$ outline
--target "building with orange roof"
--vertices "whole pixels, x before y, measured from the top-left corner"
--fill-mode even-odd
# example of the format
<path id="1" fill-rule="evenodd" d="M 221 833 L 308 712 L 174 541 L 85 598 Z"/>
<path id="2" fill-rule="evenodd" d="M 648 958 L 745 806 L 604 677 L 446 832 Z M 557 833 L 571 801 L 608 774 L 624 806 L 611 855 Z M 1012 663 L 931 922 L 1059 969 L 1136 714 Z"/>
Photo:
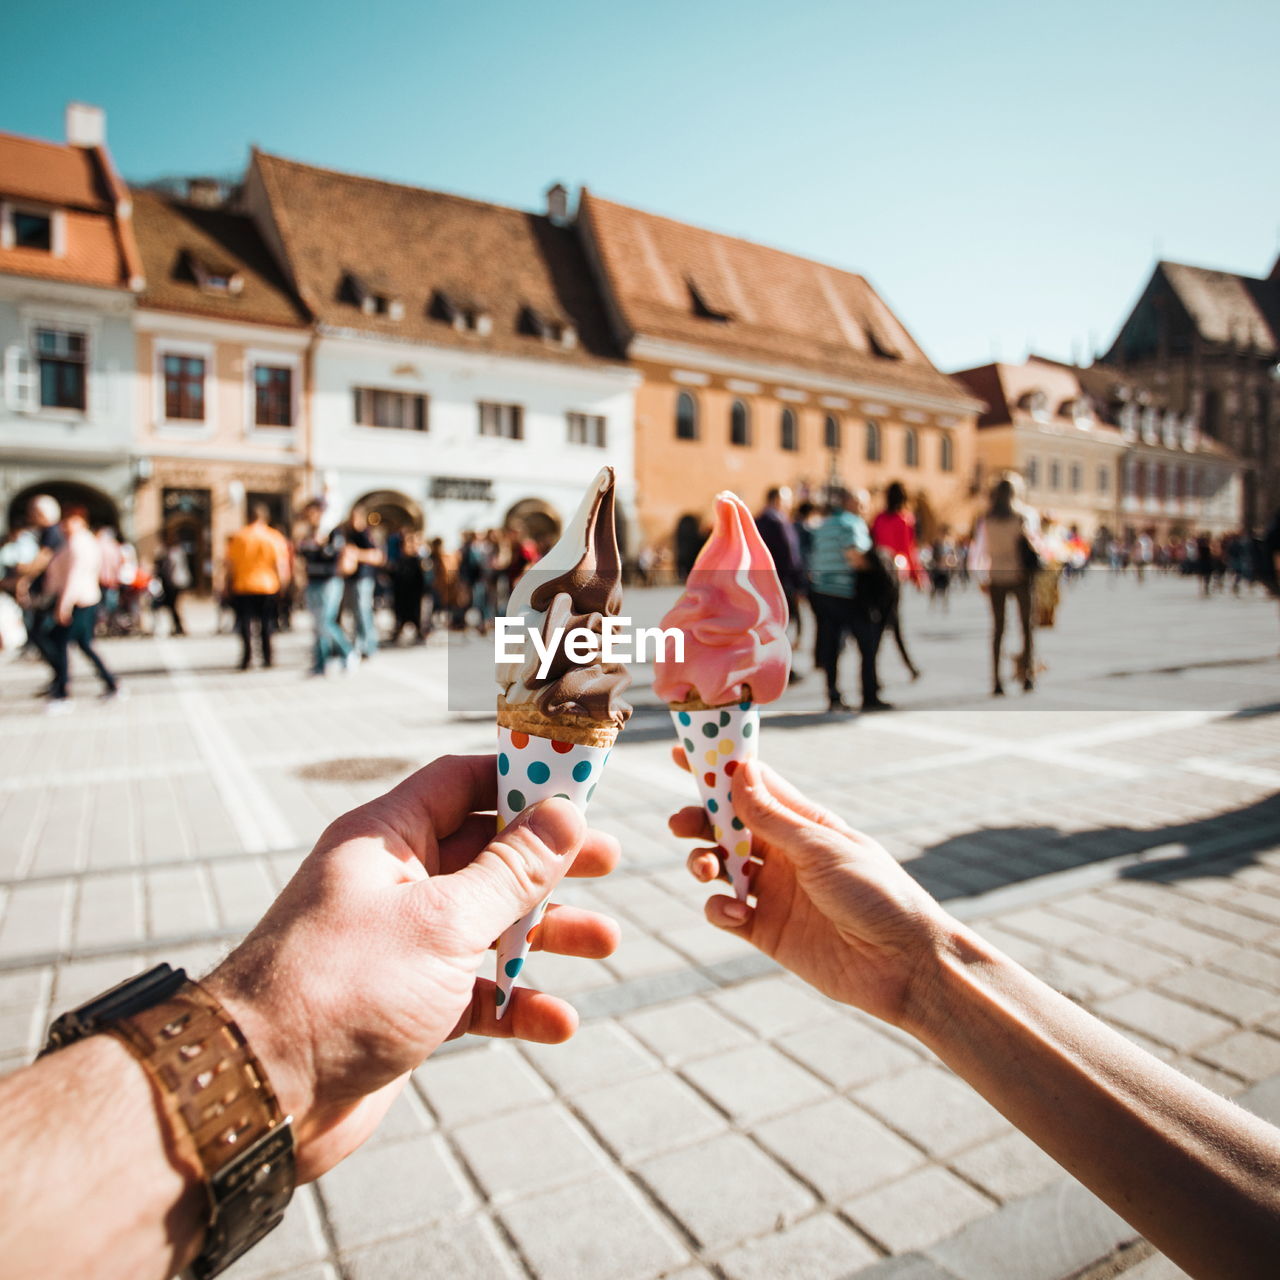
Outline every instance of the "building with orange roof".
<path id="1" fill-rule="evenodd" d="M 1107 535 L 1126 539 L 1149 528 L 1162 538 L 1206 531 L 1218 533 L 1239 527 L 1241 493 L 1239 465 L 1227 451 L 1200 436 L 1194 418 L 1178 414 L 1152 396 L 1150 390 L 1099 366 L 1083 369 L 1033 355 L 1021 363 L 993 363 L 955 373 L 955 377 L 988 405 L 977 421 L 977 475 L 984 490 L 1008 470 L 1023 476 L 1027 503 L 1049 522 L 1066 527 L 1075 525 L 1088 540 Z"/>
<path id="2" fill-rule="evenodd" d="M 59 144 L 0 133 L 0 350 L 3 354 L 3 400 L 0 404 L 0 501 L 11 525 L 21 521 L 30 497 L 41 492 L 86 505 L 94 522 L 127 525 L 136 472 L 133 447 L 132 381 L 134 347 L 131 317 L 144 274 L 133 231 L 130 193 L 115 170 L 105 142 L 105 118 L 100 109 L 72 102 L 66 113 L 67 141 Z"/>
<path id="3" fill-rule="evenodd" d="M 192 180 L 180 195 L 157 190 L 134 190 L 133 220 L 147 280 L 135 311 L 137 448 L 149 463 L 135 495 L 135 530 L 140 555 L 148 560 L 167 542 L 183 546 L 197 589 L 208 588 L 228 537 L 243 525 L 250 507 L 265 502 L 277 527 L 288 533 L 303 486 L 308 424 L 306 362 L 311 320 L 248 216 L 226 207 L 226 192 L 207 180 Z"/>
<path id="4" fill-rule="evenodd" d="M 245 179 L 243 201 L 315 325 L 311 347 L 310 482 L 344 516 L 358 503 L 383 530 L 411 527 L 455 545 L 462 531 L 518 523 L 538 542 L 553 539 L 602 464 L 614 466 L 624 537 L 634 508 L 632 425 L 636 376 L 617 347 L 577 236 L 556 207 L 536 213 L 314 166 L 255 151 Z"/>
<path id="5" fill-rule="evenodd" d="M 697 537 L 716 491 L 729 486 L 757 508 L 770 487 L 788 485 L 800 496 L 820 497 L 832 481 L 870 489 L 874 501 L 895 478 L 906 485 L 926 538 L 941 525 L 967 522 L 971 499 L 974 423 L 980 401 L 938 370 L 863 276 L 809 259 L 615 203 L 583 190 L 575 222 L 602 291 L 616 338 L 643 376 L 636 407 L 637 504 L 645 540 L 656 548 Z"/>

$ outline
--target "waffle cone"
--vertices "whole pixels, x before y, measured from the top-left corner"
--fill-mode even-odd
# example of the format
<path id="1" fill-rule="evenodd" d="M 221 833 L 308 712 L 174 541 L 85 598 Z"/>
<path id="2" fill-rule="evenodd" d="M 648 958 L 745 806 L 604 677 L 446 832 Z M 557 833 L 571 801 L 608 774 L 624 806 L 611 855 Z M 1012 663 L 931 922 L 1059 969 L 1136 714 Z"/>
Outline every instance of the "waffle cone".
<path id="1" fill-rule="evenodd" d="M 670 710 L 675 711 L 698 711 L 718 709 L 724 707 L 737 705 L 742 702 L 752 701 L 750 685 L 743 685 L 743 696 L 724 703 L 710 704 L 696 694 L 682 701 L 668 703 Z"/>
<path id="2" fill-rule="evenodd" d="M 602 748 L 613 747 L 620 727 L 612 722 L 601 722 L 585 716 L 574 715 L 551 717 L 546 715 L 532 704 L 509 704 L 503 695 L 499 693 L 497 701 L 497 722 L 503 727 L 542 738 Z"/>

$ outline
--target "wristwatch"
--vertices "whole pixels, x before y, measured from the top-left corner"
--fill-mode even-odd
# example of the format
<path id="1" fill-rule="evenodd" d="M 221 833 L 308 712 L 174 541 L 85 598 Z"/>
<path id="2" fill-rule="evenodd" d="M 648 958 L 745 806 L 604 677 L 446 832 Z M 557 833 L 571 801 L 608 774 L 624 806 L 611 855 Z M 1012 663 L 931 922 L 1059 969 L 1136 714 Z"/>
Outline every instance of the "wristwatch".
<path id="1" fill-rule="evenodd" d="M 117 1036 L 141 1063 L 156 1088 L 180 1149 L 202 1170 L 209 1204 L 208 1226 L 200 1254 L 189 1271 L 198 1280 L 216 1276 L 279 1224 L 296 1185 L 292 1118 L 283 1115 L 269 1079 L 235 1022 L 215 999 L 181 970 L 162 963 L 59 1017 L 52 1025 L 42 1056 L 95 1033 Z"/>

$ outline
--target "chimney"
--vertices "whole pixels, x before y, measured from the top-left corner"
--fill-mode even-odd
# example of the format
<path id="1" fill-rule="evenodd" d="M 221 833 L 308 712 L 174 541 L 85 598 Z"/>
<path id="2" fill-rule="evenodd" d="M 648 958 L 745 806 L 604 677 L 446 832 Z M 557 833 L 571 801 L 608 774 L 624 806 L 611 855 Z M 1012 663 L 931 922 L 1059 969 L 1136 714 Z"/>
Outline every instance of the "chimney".
<path id="1" fill-rule="evenodd" d="M 83 148 L 93 148 L 105 145 L 106 137 L 105 111 L 97 106 L 71 101 L 67 106 L 65 116 L 67 141 L 70 145 Z"/>
<path id="2" fill-rule="evenodd" d="M 547 216 L 552 223 L 557 226 L 565 226 L 568 222 L 568 189 L 562 184 L 557 182 L 547 189 L 546 194 Z"/>
<path id="3" fill-rule="evenodd" d="M 209 177 L 192 177 L 187 180 L 186 196 L 189 203 L 198 207 L 210 209 L 221 207 L 223 201 L 222 185 L 218 179 Z"/>

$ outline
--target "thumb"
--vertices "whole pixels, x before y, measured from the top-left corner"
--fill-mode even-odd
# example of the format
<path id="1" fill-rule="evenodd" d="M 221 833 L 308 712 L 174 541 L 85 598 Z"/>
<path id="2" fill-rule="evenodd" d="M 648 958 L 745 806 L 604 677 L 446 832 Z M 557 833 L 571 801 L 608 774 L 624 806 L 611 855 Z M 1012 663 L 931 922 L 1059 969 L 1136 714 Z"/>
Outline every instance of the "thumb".
<path id="1" fill-rule="evenodd" d="M 452 900 L 451 906 L 460 913 L 467 935 L 483 939 L 485 945 L 550 895 L 573 861 L 585 838 L 586 822 L 577 808 L 564 798 L 551 798 L 529 808 L 494 837 L 473 861 L 460 871 L 434 881 Z"/>
<path id="2" fill-rule="evenodd" d="M 731 793 L 732 808 L 751 833 L 778 849 L 797 869 L 817 867 L 839 859 L 839 835 L 827 826 L 796 810 L 769 789 L 760 762 L 753 760 L 745 763 L 736 773 Z"/>

